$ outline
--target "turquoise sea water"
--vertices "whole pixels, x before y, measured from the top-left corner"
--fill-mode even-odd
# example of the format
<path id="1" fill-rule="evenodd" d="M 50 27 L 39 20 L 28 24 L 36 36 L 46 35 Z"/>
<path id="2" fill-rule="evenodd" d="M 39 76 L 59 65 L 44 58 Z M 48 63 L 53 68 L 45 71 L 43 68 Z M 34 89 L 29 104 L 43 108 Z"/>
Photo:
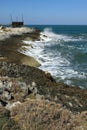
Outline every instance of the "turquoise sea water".
<path id="1" fill-rule="evenodd" d="M 58 82 L 62 82 L 75 86 L 79 86 L 85 88 L 87 88 L 87 26 L 67 25 L 69 26 L 59 25 L 33 25 L 27 27 L 33 27 L 37 28 L 41 30 L 41 38 L 43 39 L 45 39 L 38 42 L 32 42 L 33 47 L 30 52 L 28 50 L 26 53 L 27 55 L 31 55 L 35 57 L 41 64 L 42 66 L 41 65 L 40 69 L 50 72 Z M 45 36 L 47 37 L 44 37 Z"/>

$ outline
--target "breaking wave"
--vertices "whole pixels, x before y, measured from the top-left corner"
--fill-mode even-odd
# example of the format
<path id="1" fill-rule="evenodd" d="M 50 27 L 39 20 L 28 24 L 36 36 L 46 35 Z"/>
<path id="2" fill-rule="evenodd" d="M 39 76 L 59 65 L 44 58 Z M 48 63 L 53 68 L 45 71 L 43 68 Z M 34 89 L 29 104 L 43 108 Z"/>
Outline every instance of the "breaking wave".
<path id="1" fill-rule="evenodd" d="M 75 38 L 72 36 L 63 35 L 57 34 L 52 31 L 52 28 L 45 28 L 43 32 L 41 32 L 40 38 L 42 39 L 40 40 L 47 41 L 63 41 L 67 42 L 72 41 L 79 41 L 83 40 L 83 38 L 81 35 L 79 38 Z"/>
<path id="2" fill-rule="evenodd" d="M 50 72 L 55 78 L 58 82 L 59 81 L 66 83 L 70 85 L 76 85 L 82 87 L 86 87 L 86 86 L 82 81 L 82 80 L 86 82 L 87 74 L 86 72 L 80 69 L 78 69 L 79 63 L 76 63 L 74 57 L 77 52 L 78 51 L 80 50 L 81 52 L 82 47 L 80 46 L 80 42 L 84 41 L 83 40 L 83 38 L 81 37 L 74 38 L 73 36 L 64 35 L 64 34 L 62 35 L 54 33 L 51 28 L 46 28 L 42 31 L 40 35 L 40 41 L 33 41 L 35 42 L 29 41 L 23 41 L 27 44 L 33 45 L 32 46 L 32 48 L 28 46 L 24 46 L 26 47 L 26 51 L 21 53 L 25 53 L 27 55 L 33 56 L 35 58 L 41 63 L 40 69 Z M 78 43 L 79 42 L 79 45 Z"/>

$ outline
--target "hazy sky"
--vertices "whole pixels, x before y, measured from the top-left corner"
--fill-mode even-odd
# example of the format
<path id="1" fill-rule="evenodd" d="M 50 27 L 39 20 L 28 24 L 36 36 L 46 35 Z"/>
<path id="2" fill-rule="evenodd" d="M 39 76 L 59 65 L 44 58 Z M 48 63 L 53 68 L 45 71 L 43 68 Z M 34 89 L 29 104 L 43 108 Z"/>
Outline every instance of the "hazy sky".
<path id="1" fill-rule="evenodd" d="M 12 15 L 14 21 L 18 18 L 20 21 L 21 19 L 22 14 L 23 14 L 25 22 L 25 24 L 60 24 L 58 25 L 62 24 L 66 25 L 67 24 L 83 24 L 83 25 L 87 24 L 87 0 L 0 0 L 0 23 L 2 23 L 6 24 L 10 23 L 10 15 Z"/>

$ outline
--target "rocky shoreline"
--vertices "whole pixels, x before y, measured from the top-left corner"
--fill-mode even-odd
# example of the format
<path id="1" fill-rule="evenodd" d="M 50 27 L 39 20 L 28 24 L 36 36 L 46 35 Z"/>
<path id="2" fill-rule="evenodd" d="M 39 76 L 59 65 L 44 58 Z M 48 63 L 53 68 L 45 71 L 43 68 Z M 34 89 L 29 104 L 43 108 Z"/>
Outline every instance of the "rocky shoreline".
<path id="1" fill-rule="evenodd" d="M 16 130 L 14 129 L 21 130 L 30 130 L 28 129 L 37 130 L 69 130 L 86 130 L 87 128 L 87 122 L 86 124 L 87 118 L 87 89 L 82 89 L 78 87 L 74 87 L 61 83 L 57 83 L 49 73 L 38 69 L 38 68 L 32 66 L 39 66 L 35 63 L 30 66 L 30 63 L 26 64 L 25 64 L 20 60 L 22 59 L 24 55 L 20 56 L 22 55 L 18 52 L 17 54 L 17 50 L 22 47 L 23 44 L 25 44 L 21 41 L 27 38 L 34 40 L 39 40 L 40 32 L 37 30 L 33 31 L 35 32 L 29 33 L 29 32 L 24 34 L 11 36 L 10 38 L 3 40 L 0 41 L 0 94 L 0 129 L 7 130 Z M 7 51 L 3 53 L 4 52 L 2 50 Z M 30 59 L 26 59 L 26 61 L 28 60 Z"/>
<path id="2" fill-rule="evenodd" d="M 24 55 L 25 54 L 20 53 L 20 49 L 22 51 L 25 51 L 25 47 L 23 46 L 27 46 L 23 41 L 24 39 L 25 41 L 27 37 L 28 40 L 34 40 L 32 41 L 39 40 L 40 31 L 35 29 L 21 28 L 14 28 L 12 29 L 11 27 L 10 31 L 7 32 L 8 29 L 9 31 L 9 28 L 5 29 L 4 29 L 3 33 L 0 34 L 0 36 L 1 38 L 3 34 L 3 40 L 0 40 L 0 61 L 12 62 L 14 63 L 23 64 L 31 66 L 35 66 L 36 67 L 40 66 L 40 65 L 33 57 Z M 6 35 L 4 34 L 7 33 Z M 2 28 L 1 30 L 3 30 Z"/>

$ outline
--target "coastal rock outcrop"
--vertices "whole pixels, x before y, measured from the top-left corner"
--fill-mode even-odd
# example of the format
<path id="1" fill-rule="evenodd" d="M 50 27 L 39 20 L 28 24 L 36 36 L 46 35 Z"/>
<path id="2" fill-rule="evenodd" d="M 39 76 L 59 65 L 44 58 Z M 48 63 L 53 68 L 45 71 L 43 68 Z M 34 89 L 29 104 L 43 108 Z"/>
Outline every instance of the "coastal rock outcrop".
<path id="1" fill-rule="evenodd" d="M 25 55 L 24 53 L 26 50 L 26 48 L 25 47 L 29 45 L 27 45 L 22 41 L 25 40 L 26 40 L 26 38 L 30 40 L 36 41 L 34 40 L 39 40 L 40 36 L 39 38 L 40 34 L 40 31 L 32 28 L 31 29 L 29 28 L 22 27 L 24 28 L 7 28 L 3 29 L 5 30 L 1 29 L 2 32 L 0 32 L 0 40 L 1 38 L 0 43 L 0 61 L 12 62 L 15 63 L 19 64 L 23 64 L 36 67 L 40 66 L 40 63 L 34 58 L 30 56 Z M 31 45 L 30 49 L 32 47 Z"/>
<path id="2" fill-rule="evenodd" d="M 28 130 L 29 128 L 37 130 L 35 129 L 39 128 L 37 129 L 49 130 L 47 129 L 54 130 L 52 129 L 59 130 L 63 129 L 66 130 L 83 130 L 81 129 L 86 130 L 87 126 L 86 120 L 87 110 L 86 102 L 87 96 L 87 90 L 83 90 L 77 87 L 73 87 L 60 83 L 56 83 L 56 82 L 49 73 L 43 71 L 36 68 L 24 65 L 15 64 L 15 63 L 0 62 L 0 106 L 2 109 L 1 114 L 2 116 L 4 109 L 8 114 L 10 111 L 10 116 L 6 116 L 6 114 L 4 117 L 0 116 L 1 128 L 1 130 L 4 126 L 4 130 L 16 129 L 21 130 L 19 129 L 24 129 Z M 8 119 L 10 122 L 7 122 Z M 3 118 L 3 122 L 2 124 L 2 120 Z M 9 123 L 11 122 L 11 126 Z M 5 127 L 4 123 L 6 123 Z"/>
<path id="3" fill-rule="evenodd" d="M 52 78 L 51 74 L 50 76 L 45 72 L 34 67 L 32 67 L 24 65 L 20 65 L 13 63 L 0 62 L 0 75 L 2 78 L 1 84 L 3 84 L 2 81 L 6 84 L 7 81 L 10 86 L 12 85 L 12 86 L 9 91 L 9 89 L 9 87 L 4 89 L 7 89 L 7 92 L 4 93 L 4 97 L 9 98 L 7 99 L 11 98 L 14 101 L 24 101 L 27 97 L 28 96 L 33 93 L 34 94 L 36 93 L 35 97 L 37 94 L 42 95 L 46 98 L 45 99 L 59 103 L 63 105 L 63 107 L 64 107 L 72 111 L 77 113 L 87 109 L 86 98 L 87 100 L 87 91 L 86 89 L 82 89 L 78 87 L 74 87 L 66 85 L 67 84 L 60 83 L 56 83 L 56 81 Z M 2 87 L 1 88 L 1 93 L 3 92 Z M 5 81 L 4 79 L 3 81 L 3 77 L 5 77 Z M 9 92 L 10 91 L 11 91 L 10 94 L 12 95 L 9 95 Z M 7 76 L 7 80 L 6 78 Z"/>
<path id="4" fill-rule="evenodd" d="M 0 30 L 0 39 L 0 52 L 0 129 L 7 130 L 27 130 L 31 129 L 36 130 L 69 130 L 86 130 L 87 128 L 87 89 L 82 89 L 78 87 L 74 87 L 61 83 L 57 83 L 51 75 L 50 73 L 46 72 L 34 67 L 41 65 L 34 59 L 34 58 L 26 56 L 25 55 L 20 53 L 21 48 L 24 52 L 24 47 L 23 49 L 24 43 L 21 41 L 29 37 L 29 40 L 40 40 L 40 34 L 39 30 L 33 29 L 33 31 L 27 31 L 21 28 L 17 30 L 18 29 L 2 28 Z M 5 39 L 3 41 L 3 38 L 7 38 Z M 14 30 L 13 32 L 11 31 Z"/>
<path id="5" fill-rule="evenodd" d="M 18 101 L 21 102 L 22 102 L 32 94 L 34 96 L 38 95 L 37 94 L 37 90 L 35 82 L 32 82 L 31 86 L 30 84 L 26 84 L 21 77 L 19 78 L 2 77 L 0 77 L 0 78 L 0 106 L 3 106 L 7 108 L 7 109 L 11 109 L 9 108 L 14 105 L 12 104 Z"/>

